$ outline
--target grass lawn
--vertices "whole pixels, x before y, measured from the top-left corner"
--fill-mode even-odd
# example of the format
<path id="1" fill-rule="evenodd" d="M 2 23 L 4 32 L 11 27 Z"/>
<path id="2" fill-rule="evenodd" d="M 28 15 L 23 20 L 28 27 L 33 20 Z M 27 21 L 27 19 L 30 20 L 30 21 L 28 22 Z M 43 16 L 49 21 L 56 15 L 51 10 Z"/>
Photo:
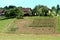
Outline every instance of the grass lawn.
<path id="1" fill-rule="evenodd" d="M 6 27 L 7 27 L 7 24 L 8 26 L 10 22 L 14 20 L 15 19 L 7 19 L 5 20 L 1 20 L 0 23 L 0 30 Z"/>
<path id="2" fill-rule="evenodd" d="M 60 40 L 60 36 L 52 35 L 23 35 L 17 34 L 19 35 L 13 34 L 0 34 L 0 40 Z"/>

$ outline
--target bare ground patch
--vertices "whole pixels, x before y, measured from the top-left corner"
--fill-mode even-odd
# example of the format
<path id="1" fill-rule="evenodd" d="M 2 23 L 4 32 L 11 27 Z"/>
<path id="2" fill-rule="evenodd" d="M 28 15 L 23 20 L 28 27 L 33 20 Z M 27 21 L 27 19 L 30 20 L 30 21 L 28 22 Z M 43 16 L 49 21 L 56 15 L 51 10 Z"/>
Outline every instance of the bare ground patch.
<path id="1" fill-rule="evenodd" d="M 33 20 L 23 20 L 23 19 L 22 20 L 18 20 L 17 24 L 18 30 L 16 30 L 16 33 L 21 33 L 21 34 L 53 34 L 56 33 L 56 29 L 55 28 L 56 27 L 56 20 L 54 19 L 53 20 L 48 20 L 47 23 L 48 21 L 53 21 L 53 27 L 29 27 L 29 25 L 33 23 Z M 46 20 L 45 21 L 46 21 Z M 37 21 L 36 21 L 37 22 Z M 44 23 L 44 22 L 43 23 Z"/>

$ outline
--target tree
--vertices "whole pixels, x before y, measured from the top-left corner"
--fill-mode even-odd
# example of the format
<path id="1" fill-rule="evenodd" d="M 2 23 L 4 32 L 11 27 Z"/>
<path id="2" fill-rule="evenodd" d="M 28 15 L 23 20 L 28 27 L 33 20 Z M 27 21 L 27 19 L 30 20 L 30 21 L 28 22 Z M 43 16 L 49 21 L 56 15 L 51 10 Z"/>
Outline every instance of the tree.
<path id="1" fill-rule="evenodd" d="M 21 7 L 16 7 L 19 8 L 23 8 Z"/>
<path id="2" fill-rule="evenodd" d="M 33 11 L 29 10 L 29 15 L 32 16 L 32 12 Z"/>
<path id="3" fill-rule="evenodd" d="M 8 9 L 7 5 L 6 7 L 5 5 L 4 9 Z"/>
<path id="4" fill-rule="evenodd" d="M 35 12 L 32 12 L 36 15 L 39 15 L 41 11 L 40 7 L 41 9 L 41 7 L 42 6 L 39 5 L 35 6 L 36 7 L 32 10 Z"/>
<path id="5" fill-rule="evenodd" d="M 39 16 L 40 16 L 44 15 L 42 14 L 42 10 L 40 9 L 37 11 Z"/>
<path id="6" fill-rule="evenodd" d="M 57 6 L 57 10 L 59 10 L 60 8 L 58 4 Z"/>
<path id="7" fill-rule="evenodd" d="M 57 16 L 57 14 L 60 9 L 59 5 L 57 5 L 57 9 L 56 14 Z"/>
<path id="8" fill-rule="evenodd" d="M 52 8 L 52 11 L 56 11 L 56 7 L 54 5 Z"/>
<path id="9" fill-rule="evenodd" d="M 7 9 L 18 8 L 16 6 L 10 5 L 9 6 L 5 6 L 4 9 L 6 10 Z"/>
<path id="10" fill-rule="evenodd" d="M 24 14 L 23 11 L 20 10 L 22 9 L 14 8 L 13 9 L 9 9 L 5 14 L 6 17 L 10 18 L 14 17 L 13 18 L 15 17 L 20 18 L 22 18 Z"/>
<path id="11" fill-rule="evenodd" d="M 10 5 L 9 8 L 16 8 L 16 6 Z"/>
<path id="12" fill-rule="evenodd" d="M 57 15 L 53 12 L 51 12 L 49 16 L 54 16 Z"/>
<path id="13" fill-rule="evenodd" d="M 4 10 L 4 8 L 0 7 L 0 10 Z"/>
<path id="14" fill-rule="evenodd" d="M 8 18 L 16 17 L 16 15 L 14 9 L 10 9 L 5 12 L 5 16 Z"/>
<path id="15" fill-rule="evenodd" d="M 15 10 L 17 14 L 16 18 L 17 16 L 18 19 L 23 18 L 24 13 L 21 9 L 17 9 Z"/>
<path id="16" fill-rule="evenodd" d="M 44 16 L 48 16 L 48 15 L 47 12 L 48 14 L 48 9 L 50 9 L 46 6 L 45 5 L 42 9 L 42 11 L 44 15 Z"/>
<path id="17" fill-rule="evenodd" d="M 52 7 L 52 11 L 56 16 L 57 14 L 56 11 L 57 13 L 57 8 L 54 6 Z"/>
<path id="18" fill-rule="evenodd" d="M 34 9 L 34 13 L 36 13 L 38 15 L 44 16 L 42 15 L 47 16 L 48 10 L 49 8 L 46 6 L 41 5 L 37 5 Z"/>

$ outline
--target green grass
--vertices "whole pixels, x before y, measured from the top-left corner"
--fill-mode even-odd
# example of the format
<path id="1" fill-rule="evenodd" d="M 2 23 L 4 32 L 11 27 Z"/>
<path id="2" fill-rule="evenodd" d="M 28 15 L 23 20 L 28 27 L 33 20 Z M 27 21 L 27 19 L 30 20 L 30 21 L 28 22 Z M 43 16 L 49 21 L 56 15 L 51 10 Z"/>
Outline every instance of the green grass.
<path id="1" fill-rule="evenodd" d="M 18 19 L 15 19 L 8 29 L 7 28 L 7 33 L 12 33 L 16 31 L 17 29 L 17 24 L 16 26 Z"/>
<path id="2" fill-rule="evenodd" d="M 0 23 L 0 30 L 4 28 L 8 25 L 9 25 L 10 22 L 14 20 L 15 19 L 8 19 L 4 20 L 1 20 Z"/>
<path id="3" fill-rule="evenodd" d="M 7 17 L 3 16 L 0 16 L 0 20 L 5 19 Z"/>
<path id="4" fill-rule="evenodd" d="M 60 16 L 58 16 L 57 19 L 57 26 L 56 29 L 57 27 L 57 32 L 60 33 Z"/>
<path id="5" fill-rule="evenodd" d="M 0 40 L 60 40 L 60 36 L 48 35 L 21 35 L 17 34 L 19 35 L 13 35 L 15 34 L 11 35 L 5 35 L 7 34 L 3 35 L 5 34 L 1 35 L 0 36 Z"/>
<path id="6" fill-rule="evenodd" d="M 50 19 L 54 17 L 44 16 L 32 16 L 30 17 L 24 17 L 25 20 L 36 19 L 46 19 L 50 18 Z"/>

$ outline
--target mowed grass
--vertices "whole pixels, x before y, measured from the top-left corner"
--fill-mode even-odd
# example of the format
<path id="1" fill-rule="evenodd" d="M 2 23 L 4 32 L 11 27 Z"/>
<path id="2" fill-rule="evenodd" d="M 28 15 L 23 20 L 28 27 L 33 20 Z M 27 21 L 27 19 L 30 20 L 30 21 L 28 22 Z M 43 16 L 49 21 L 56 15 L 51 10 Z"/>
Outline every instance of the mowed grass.
<path id="1" fill-rule="evenodd" d="M 7 27 L 7 24 L 8 26 L 10 22 L 14 20 L 15 19 L 7 19 L 5 20 L 1 20 L 0 23 L 0 30 L 6 27 Z"/>
<path id="2" fill-rule="evenodd" d="M 60 40 L 60 36 L 52 35 L 27 35 L 15 34 L 0 34 L 0 40 Z"/>

